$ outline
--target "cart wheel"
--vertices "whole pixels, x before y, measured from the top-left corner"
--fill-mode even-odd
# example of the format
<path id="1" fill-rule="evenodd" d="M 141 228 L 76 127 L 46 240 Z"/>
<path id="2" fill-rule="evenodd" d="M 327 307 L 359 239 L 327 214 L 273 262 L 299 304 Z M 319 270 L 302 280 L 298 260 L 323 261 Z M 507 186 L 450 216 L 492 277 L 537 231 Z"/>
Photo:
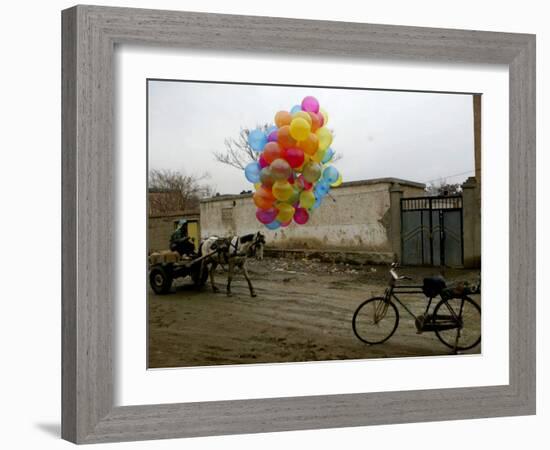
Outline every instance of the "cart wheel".
<path id="1" fill-rule="evenodd" d="M 201 263 L 197 263 L 192 266 L 191 273 L 191 277 L 193 282 L 195 286 L 199 288 L 203 286 L 206 282 L 208 278 L 208 272 L 209 268 L 206 264 L 202 273 L 202 277 L 201 274 L 201 268 L 202 264 Z"/>
<path id="2" fill-rule="evenodd" d="M 150 270 L 149 279 L 151 287 L 156 294 L 160 295 L 164 295 L 169 293 L 172 285 L 172 278 L 170 274 L 161 266 L 155 266 Z"/>

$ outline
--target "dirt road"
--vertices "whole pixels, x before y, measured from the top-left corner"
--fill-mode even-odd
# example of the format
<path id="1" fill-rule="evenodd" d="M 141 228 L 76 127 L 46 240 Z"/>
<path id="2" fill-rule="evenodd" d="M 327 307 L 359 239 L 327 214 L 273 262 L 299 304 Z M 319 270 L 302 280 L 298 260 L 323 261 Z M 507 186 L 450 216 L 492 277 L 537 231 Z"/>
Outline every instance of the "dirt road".
<path id="1" fill-rule="evenodd" d="M 149 290 L 149 368 L 172 367 L 329 360 L 432 355 L 449 355 L 449 350 L 431 333 L 416 334 L 413 319 L 400 307 L 400 324 L 394 336 L 384 344 L 371 346 L 364 344 L 355 337 L 351 324 L 354 311 L 361 302 L 371 296 L 383 294 L 387 279 L 387 268 L 383 266 L 350 266 L 307 260 L 294 260 L 267 258 L 262 261 L 250 261 L 249 268 L 252 280 L 258 294 L 255 298 L 250 297 L 247 285 L 241 273 L 235 277 L 232 285 L 233 297 L 225 296 L 225 273 L 217 272 L 216 280 L 221 292 L 215 295 L 208 284 L 198 292 L 188 280 L 176 282 L 170 295 L 158 296 Z M 423 277 L 437 273 L 436 269 L 402 268 L 399 273 L 410 275 L 420 284 Z M 405 296 L 406 304 L 416 315 L 424 311 L 426 301 L 419 296 Z M 475 280 L 479 273 L 472 271 L 449 271 L 444 274 L 448 280 Z M 476 346 L 469 353 L 480 353 L 480 346 Z M 480 304 L 480 295 L 474 298 Z"/>

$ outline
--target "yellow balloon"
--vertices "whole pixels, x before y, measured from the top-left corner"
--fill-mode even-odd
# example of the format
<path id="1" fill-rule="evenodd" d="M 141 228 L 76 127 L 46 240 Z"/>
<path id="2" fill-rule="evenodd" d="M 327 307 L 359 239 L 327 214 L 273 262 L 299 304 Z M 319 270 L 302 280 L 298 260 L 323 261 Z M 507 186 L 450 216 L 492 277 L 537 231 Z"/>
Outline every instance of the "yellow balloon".
<path id="1" fill-rule="evenodd" d="M 258 183 L 255 183 L 254 186 L 255 190 L 259 190 L 257 189 L 262 185 L 259 181 Z"/>
<path id="2" fill-rule="evenodd" d="M 300 207 L 308 209 L 312 207 L 314 205 L 315 201 L 315 196 L 312 191 L 306 190 L 305 190 L 301 192 L 300 197 Z"/>
<path id="3" fill-rule="evenodd" d="M 319 140 L 319 149 L 326 150 L 331 145 L 333 137 L 332 138 L 332 133 L 325 127 L 320 127 L 316 132 L 316 134 Z"/>
<path id="4" fill-rule="evenodd" d="M 305 140 L 309 136 L 311 129 L 311 125 L 307 121 L 307 120 L 301 117 L 298 117 L 293 119 L 290 125 L 290 134 L 295 140 L 300 141 Z"/>
<path id="5" fill-rule="evenodd" d="M 319 112 L 321 113 L 324 119 L 323 126 L 326 126 L 328 122 L 329 118 L 328 113 L 322 108 L 320 108 Z"/>
<path id="6" fill-rule="evenodd" d="M 343 179 L 341 173 L 340 173 L 337 180 L 333 183 L 332 182 L 331 187 L 337 187 L 341 185 L 343 181 Z"/>
<path id="7" fill-rule="evenodd" d="M 298 111 L 292 115 L 292 119 L 300 117 L 303 118 L 309 123 L 309 124 L 311 128 L 312 122 L 311 116 L 307 113 L 308 112 L 303 111 Z"/>
<path id="8" fill-rule="evenodd" d="M 280 222 L 287 222 L 293 218 L 295 212 L 295 208 L 287 203 L 279 203 L 275 206 L 279 211 L 276 217 L 276 219 Z"/>
<path id="9" fill-rule="evenodd" d="M 281 201 L 285 201 L 289 199 L 293 193 L 293 189 L 291 184 L 286 180 L 278 180 L 273 184 L 272 191 L 273 195 L 277 200 Z"/>
<path id="10" fill-rule="evenodd" d="M 316 153 L 311 157 L 312 160 L 318 163 L 321 163 L 328 149 L 328 148 L 323 149 L 325 150 L 319 149 L 318 149 Z"/>

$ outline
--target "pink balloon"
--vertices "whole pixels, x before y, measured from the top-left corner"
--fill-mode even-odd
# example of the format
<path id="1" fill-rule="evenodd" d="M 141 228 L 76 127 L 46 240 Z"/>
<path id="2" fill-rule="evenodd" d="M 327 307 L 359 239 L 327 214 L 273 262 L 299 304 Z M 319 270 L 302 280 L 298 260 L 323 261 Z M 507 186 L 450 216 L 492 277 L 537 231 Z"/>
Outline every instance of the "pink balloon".
<path id="1" fill-rule="evenodd" d="M 302 225 L 306 223 L 309 219 L 309 214 L 307 210 L 303 208 L 296 208 L 296 210 L 294 216 L 294 221 L 298 224 Z"/>
<path id="2" fill-rule="evenodd" d="M 317 113 L 319 110 L 319 103 L 317 99 L 315 97 L 311 96 L 306 96 L 302 101 L 302 102 L 301 106 L 303 111 Z"/>
<path id="3" fill-rule="evenodd" d="M 278 138 L 278 132 L 277 130 L 273 130 L 268 136 L 268 142 L 277 142 Z"/>
<path id="4" fill-rule="evenodd" d="M 258 162 L 261 168 L 267 167 L 269 165 L 263 156 L 263 154 L 259 156 Z"/>
<path id="5" fill-rule="evenodd" d="M 268 210 L 260 209 L 258 208 L 256 212 L 256 216 L 259 222 L 263 224 L 268 224 L 274 221 L 278 213 L 278 210 L 274 208 L 266 209 Z"/>

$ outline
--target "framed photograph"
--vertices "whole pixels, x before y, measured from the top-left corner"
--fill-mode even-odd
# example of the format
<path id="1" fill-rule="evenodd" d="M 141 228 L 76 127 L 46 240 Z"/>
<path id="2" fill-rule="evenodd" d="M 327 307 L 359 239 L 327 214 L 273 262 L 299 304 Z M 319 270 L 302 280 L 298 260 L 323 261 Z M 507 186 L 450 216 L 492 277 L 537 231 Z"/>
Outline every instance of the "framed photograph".
<path id="1" fill-rule="evenodd" d="M 535 414 L 535 39 L 533 35 L 86 6 L 76 6 L 62 12 L 63 140 L 63 299 L 62 436 L 70 442 L 87 443 L 200 436 Z"/>

